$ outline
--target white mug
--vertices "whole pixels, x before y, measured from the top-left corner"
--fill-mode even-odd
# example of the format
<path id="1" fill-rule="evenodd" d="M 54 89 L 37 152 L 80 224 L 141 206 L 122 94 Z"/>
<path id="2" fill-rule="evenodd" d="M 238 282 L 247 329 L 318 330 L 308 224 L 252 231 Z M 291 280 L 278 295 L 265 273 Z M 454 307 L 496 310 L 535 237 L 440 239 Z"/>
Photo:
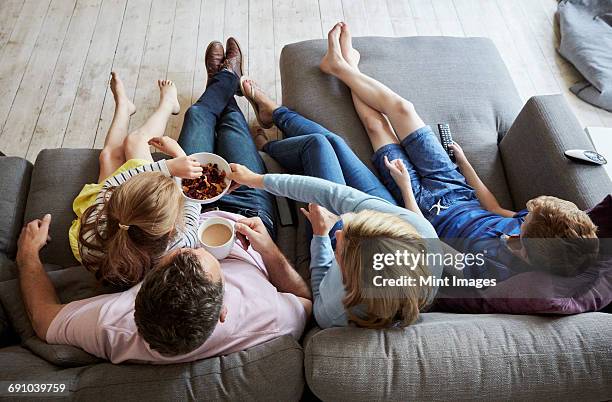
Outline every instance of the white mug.
<path id="1" fill-rule="evenodd" d="M 235 232 L 234 223 L 228 219 L 217 217 L 209 217 L 211 218 L 206 218 L 204 222 L 200 224 L 198 231 L 198 237 L 202 246 L 216 258 L 216 259 L 221 260 L 227 257 L 231 251 L 235 241 Z M 220 245 L 209 245 L 204 242 L 202 238 L 204 231 L 211 226 L 217 224 L 225 226 L 230 230 L 231 234 L 230 238 L 224 243 Z"/>

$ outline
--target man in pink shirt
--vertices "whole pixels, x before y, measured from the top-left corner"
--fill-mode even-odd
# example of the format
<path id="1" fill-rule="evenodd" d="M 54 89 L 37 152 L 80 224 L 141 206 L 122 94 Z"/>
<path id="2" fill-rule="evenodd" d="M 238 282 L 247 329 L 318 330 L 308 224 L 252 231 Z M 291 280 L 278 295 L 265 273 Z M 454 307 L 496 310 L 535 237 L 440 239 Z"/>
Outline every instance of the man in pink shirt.
<path id="1" fill-rule="evenodd" d="M 230 255 L 220 262 L 203 249 L 182 249 L 171 252 L 150 272 L 142 283 L 124 292 L 102 295 L 61 305 L 39 258 L 39 251 L 46 244 L 51 216 L 30 222 L 23 230 L 19 240 L 17 260 L 20 271 L 20 283 L 24 302 L 36 334 L 49 343 L 66 344 L 77 346 L 94 355 L 118 363 L 126 361 L 165 364 L 191 361 L 239 351 L 283 335 L 291 335 L 298 340 L 312 311 L 311 293 L 307 284 L 291 266 L 273 241 L 259 217 L 247 218 L 227 212 L 207 212 L 203 217 L 218 216 L 233 220 L 237 231 L 245 236 L 250 244 L 246 250 L 236 241 Z"/>
<path id="2" fill-rule="evenodd" d="M 252 189 L 242 186 L 210 206 L 234 213 L 216 211 L 203 214 L 204 218 L 211 216 L 221 216 L 235 222 L 236 231 L 246 238 L 247 247 L 243 249 L 237 241 L 229 256 L 220 262 L 203 249 L 181 249 L 168 252 L 147 274 L 143 282 L 124 292 L 99 296 L 62 305 L 39 259 L 39 250 L 46 244 L 51 216 L 31 222 L 22 230 L 17 258 L 22 295 L 35 332 L 40 338 L 52 343 L 75 345 L 94 355 L 114 362 L 173 363 L 190 361 L 239 351 L 283 335 L 299 338 L 312 309 L 311 289 L 288 262 L 272 240 L 275 230 L 273 196 L 262 189 Z M 242 61 L 240 47 L 234 38 L 227 40 L 227 52 L 219 42 L 211 42 L 205 55 L 208 78 L 206 91 L 186 112 L 179 142 L 186 153 L 214 152 L 231 162 L 240 163 L 259 173 L 265 172 L 265 167 L 250 135 L 247 122 L 233 96 L 239 91 Z"/>

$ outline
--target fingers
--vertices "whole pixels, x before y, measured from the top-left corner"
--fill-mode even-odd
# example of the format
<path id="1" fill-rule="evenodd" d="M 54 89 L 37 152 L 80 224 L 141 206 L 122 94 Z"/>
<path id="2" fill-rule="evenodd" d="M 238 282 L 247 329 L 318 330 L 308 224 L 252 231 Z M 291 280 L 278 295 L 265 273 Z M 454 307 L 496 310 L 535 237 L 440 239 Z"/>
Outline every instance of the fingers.
<path id="1" fill-rule="evenodd" d="M 392 172 L 400 173 L 399 172 L 399 171 L 397 163 L 398 159 L 392 160 L 394 161 L 389 161 L 389 160 L 387 156 L 384 157 L 385 166 Z"/>
<path id="2" fill-rule="evenodd" d="M 385 166 L 389 169 L 393 168 L 392 167 L 392 165 L 389 160 L 387 156 L 385 154 L 384 159 Z"/>
<path id="3" fill-rule="evenodd" d="M 231 163 L 229 164 L 231 172 L 229 176 L 230 179 L 236 182 L 241 182 L 241 178 L 242 174 L 241 173 L 243 166 L 239 164 L 235 163 Z"/>
<path id="4" fill-rule="evenodd" d="M 401 159 L 398 159 L 394 161 L 399 169 L 402 173 L 407 173 L 407 169 L 404 163 Z"/>
<path id="5" fill-rule="evenodd" d="M 310 219 L 310 212 L 308 211 L 304 208 L 300 208 L 300 210 L 309 221 L 310 221 L 311 217 Z"/>
<path id="6" fill-rule="evenodd" d="M 241 245 L 244 250 L 248 250 L 250 243 L 246 236 L 244 234 L 237 232 L 236 236 L 241 244 Z"/>
<path id="7" fill-rule="evenodd" d="M 244 223 L 240 222 L 235 223 L 235 230 L 239 233 L 248 237 L 257 236 L 258 232 L 251 228 L 248 224 Z"/>
<path id="8" fill-rule="evenodd" d="M 188 158 L 189 164 L 189 172 L 190 178 L 196 178 L 201 177 L 203 173 L 203 169 L 200 163 L 196 160 L 192 158 Z"/>
<path id="9" fill-rule="evenodd" d="M 51 222 L 51 214 L 46 214 L 43 218 L 41 223 L 40 226 L 41 229 L 48 230 L 49 227 Z"/>
<path id="10" fill-rule="evenodd" d="M 30 230 L 37 229 L 39 228 L 42 222 L 40 219 L 36 219 L 26 224 L 25 228 Z"/>
<path id="11" fill-rule="evenodd" d="M 249 218 L 246 218 L 238 220 L 237 222 L 246 225 L 252 229 L 253 229 L 260 232 L 265 229 L 265 227 L 262 220 L 258 217 L 253 217 Z"/>
<path id="12" fill-rule="evenodd" d="M 232 180 L 230 186 L 228 190 L 228 194 L 232 192 L 242 186 L 241 184 L 236 182 Z"/>

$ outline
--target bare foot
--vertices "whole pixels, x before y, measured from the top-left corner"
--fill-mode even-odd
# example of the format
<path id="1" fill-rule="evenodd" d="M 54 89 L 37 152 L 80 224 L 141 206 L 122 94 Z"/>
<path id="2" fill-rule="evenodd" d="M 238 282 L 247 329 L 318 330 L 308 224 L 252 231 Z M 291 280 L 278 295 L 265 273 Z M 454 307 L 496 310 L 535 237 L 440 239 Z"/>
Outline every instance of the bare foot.
<path id="1" fill-rule="evenodd" d="M 275 102 L 253 81 L 249 79 L 245 79 L 243 82 L 243 86 L 245 91 L 244 96 L 257 105 L 256 113 L 258 112 L 259 118 L 259 122 L 263 127 L 270 128 L 273 124 L 272 113 L 280 106 Z M 254 89 L 254 98 L 252 95 L 253 93 L 252 89 Z"/>
<path id="2" fill-rule="evenodd" d="M 125 88 L 122 81 L 118 76 L 116 72 L 111 72 L 110 87 L 114 97 L 116 108 L 125 108 L 127 112 L 131 115 L 136 112 L 136 108 L 132 101 L 128 97 L 126 93 Z"/>
<path id="3" fill-rule="evenodd" d="M 168 80 L 158 80 L 158 85 L 160 89 L 160 106 L 166 106 L 170 108 L 172 114 L 178 114 L 180 111 L 180 104 L 178 100 L 177 89 L 175 85 L 172 81 Z"/>
<path id="4" fill-rule="evenodd" d="M 337 23 L 328 33 L 328 49 L 320 64 L 320 68 L 323 72 L 334 75 L 336 73 L 343 67 L 347 66 L 348 63 L 343 58 L 340 45 L 341 23 Z"/>
<path id="5" fill-rule="evenodd" d="M 341 48 L 341 52 L 343 57 L 351 67 L 357 68 L 360 60 L 360 54 L 357 50 L 353 48 L 352 41 L 352 37 L 349 30 L 348 24 L 341 22 L 341 32 L 339 41 Z"/>
<path id="6" fill-rule="evenodd" d="M 270 141 L 268 136 L 263 128 L 258 126 L 254 126 L 252 134 L 255 145 L 258 150 L 261 151 L 266 144 Z"/>

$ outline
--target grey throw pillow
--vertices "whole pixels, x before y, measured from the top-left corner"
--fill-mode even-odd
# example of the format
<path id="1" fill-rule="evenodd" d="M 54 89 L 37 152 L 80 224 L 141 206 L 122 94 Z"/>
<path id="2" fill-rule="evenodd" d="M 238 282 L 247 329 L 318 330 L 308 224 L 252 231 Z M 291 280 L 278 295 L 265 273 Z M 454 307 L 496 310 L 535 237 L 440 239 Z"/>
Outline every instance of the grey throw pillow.
<path id="1" fill-rule="evenodd" d="M 572 92 L 585 101 L 612 112 L 612 27 L 609 23 L 612 19 L 612 1 L 565 0 L 558 3 L 561 38 L 559 52 L 576 67 L 588 82 L 582 82 L 575 85 L 570 88 Z"/>
<path id="2" fill-rule="evenodd" d="M 18 279 L 0 282 L 0 304 L 3 308 L 8 321 L 25 347 L 40 357 L 56 365 L 64 367 L 72 367 L 93 364 L 101 360 L 76 347 L 68 345 L 54 345 L 48 344 L 37 337 L 32 327 L 22 300 Z M 113 290 L 98 285 L 93 275 L 80 266 L 49 272 L 49 275 L 56 289 L 61 302 L 66 303 L 110 292 Z"/>

